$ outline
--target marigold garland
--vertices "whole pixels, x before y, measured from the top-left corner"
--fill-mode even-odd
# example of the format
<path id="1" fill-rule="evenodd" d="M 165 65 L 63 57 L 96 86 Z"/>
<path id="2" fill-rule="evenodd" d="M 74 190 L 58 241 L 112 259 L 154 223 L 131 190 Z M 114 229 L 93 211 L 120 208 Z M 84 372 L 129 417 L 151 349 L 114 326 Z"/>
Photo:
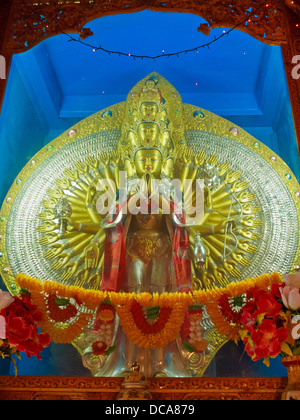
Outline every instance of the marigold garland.
<path id="1" fill-rule="evenodd" d="M 43 282 L 20 273 L 16 278 L 16 282 L 21 288 L 29 291 L 33 302 L 45 316 L 39 325 L 42 331 L 50 334 L 53 341 L 63 343 L 72 342 L 88 324 L 100 304 L 106 299 L 110 300 L 111 304 L 115 307 L 124 331 L 128 338 L 141 347 L 151 348 L 165 346 L 177 336 L 183 323 L 186 308 L 191 305 L 206 305 L 206 309 L 217 330 L 231 340 L 238 340 L 238 331 L 236 326 L 228 320 L 220 310 L 219 302 L 222 296 L 227 295 L 230 299 L 244 294 L 254 287 L 266 290 L 273 284 L 283 282 L 280 273 L 262 275 L 256 278 L 230 284 L 225 288 L 216 289 L 208 291 L 195 291 L 188 293 L 170 293 L 156 294 L 143 293 L 139 294 L 131 293 L 119 293 L 88 290 L 74 286 L 67 286 L 47 280 Z M 163 308 L 172 308 L 170 315 L 162 328 L 154 334 L 144 332 L 137 328 L 134 318 L 131 312 L 131 306 L 134 301 L 142 306 L 148 308 L 155 306 Z M 83 304 L 78 304 L 78 310 L 76 316 L 72 318 L 72 322 L 54 322 L 49 315 L 49 307 L 47 299 L 54 296 L 65 299 L 73 299 Z M 65 315 L 69 314 L 74 311 L 67 312 L 67 305 Z M 55 312 L 52 307 L 52 317 Z"/>
<path id="2" fill-rule="evenodd" d="M 53 341 L 57 343 L 70 343 L 84 330 L 93 316 L 94 311 L 105 297 L 106 293 L 95 291 L 91 291 L 76 287 L 70 286 L 65 286 L 56 282 L 48 281 L 41 282 L 40 280 L 36 279 L 21 274 L 16 277 L 17 282 L 21 288 L 29 291 L 33 302 L 43 314 L 43 319 L 38 323 L 41 331 L 48 333 Z M 73 299 L 77 302 L 77 308 L 73 305 L 69 306 L 69 310 L 65 309 L 63 320 L 63 313 L 59 313 L 60 309 L 58 307 L 56 313 L 53 306 L 53 297 L 54 298 Z M 56 317 L 54 314 L 60 314 Z"/>
<path id="3" fill-rule="evenodd" d="M 135 323 L 134 317 L 131 311 L 131 307 L 125 306 L 121 306 L 116 309 L 124 332 L 131 341 L 140 347 L 147 348 L 160 348 L 165 346 L 176 338 L 180 331 L 181 326 L 184 320 L 185 312 L 186 307 L 180 303 L 176 303 L 173 307 L 167 321 L 161 329 L 161 330 L 155 333 L 150 333 L 148 334 L 137 327 Z"/>

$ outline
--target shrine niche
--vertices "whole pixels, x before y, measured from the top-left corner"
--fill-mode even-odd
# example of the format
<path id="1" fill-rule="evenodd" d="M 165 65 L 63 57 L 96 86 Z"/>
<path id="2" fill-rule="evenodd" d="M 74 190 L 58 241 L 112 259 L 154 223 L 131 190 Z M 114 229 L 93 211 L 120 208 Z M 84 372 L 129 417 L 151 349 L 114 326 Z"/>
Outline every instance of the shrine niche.
<path id="1" fill-rule="evenodd" d="M 26 289 L 39 309 L 50 315 L 41 328 L 51 333 L 57 342 L 71 342 L 82 356 L 84 365 L 95 376 L 126 375 L 136 359 L 149 376 L 156 376 L 151 381 L 151 392 L 160 397 L 155 387 L 161 376 L 202 376 L 216 353 L 229 338 L 216 328 L 219 320 L 213 309 L 215 291 L 275 271 L 284 274 L 297 271 L 299 260 L 298 239 L 299 205 L 299 185 L 290 170 L 278 156 L 239 127 L 201 108 L 181 103 L 180 92 L 158 74 L 151 74 L 132 88 L 125 103 L 106 108 L 70 129 L 34 156 L 16 180 L 20 180 L 7 195 L 2 210 L 2 242 L 5 246 L 1 269 L 7 285 L 12 294 Z M 7 30 L 1 53 L 7 56 L 30 49 L 42 40 L 64 32 L 77 33 L 83 41 L 92 34 L 88 27 L 89 20 L 109 14 L 133 12 L 145 9 L 143 2 L 126 3 L 89 1 L 53 3 L 14 1 L 8 19 L 19 18 Z M 218 27 L 234 28 L 238 20 L 244 24 L 237 28 L 266 43 L 281 45 L 287 73 L 291 74 L 293 67 L 291 57 L 297 53 L 299 41 L 296 25 L 298 11 L 283 2 L 270 1 L 268 6 L 277 12 L 271 15 L 267 6 L 241 1 L 230 8 L 226 1 L 193 4 L 151 2 L 146 8 L 155 11 L 179 11 L 197 14 L 209 22 L 199 26 L 199 31 L 205 34 Z M 125 203 L 120 200 L 120 172 L 125 172 L 129 180 L 128 187 L 133 196 L 142 191 L 153 194 L 151 181 L 160 180 L 160 192 L 168 193 L 168 204 L 172 210 L 171 222 L 152 220 L 153 236 L 143 230 L 151 221 L 148 214 L 124 218 Z M 204 216 L 199 223 L 192 222 L 193 214 L 182 212 L 172 180 L 190 178 L 194 181 L 200 174 L 203 179 Z M 117 210 L 102 216 L 99 207 L 105 207 L 109 194 L 101 201 L 101 183 L 108 185 L 112 181 L 116 183 Z M 125 246 L 126 259 L 124 268 L 125 283 L 117 276 L 111 286 L 112 268 L 104 276 L 103 272 L 109 261 L 120 258 Z M 288 77 L 295 122 L 299 119 L 299 82 Z M 152 343 L 132 331 L 127 320 L 134 315 L 136 324 L 152 333 Z M 277 399 L 286 384 L 274 379 L 264 396 Z M 168 295 L 177 290 L 188 294 L 190 289 L 198 299 L 185 301 L 183 293 L 177 301 Z M 265 169 L 250 175 L 244 163 L 249 160 Z M 243 383 L 229 383 L 235 390 L 234 397 L 241 396 Z M 266 276 L 257 284 L 269 286 L 279 280 Z M 96 394 L 85 392 L 74 394 L 74 399 L 93 398 Z M 247 19 L 249 4 L 260 9 L 256 16 Z M 115 398 L 120 389 L 120 382 L 116 382 L 114 390 L 104 395 Z M 47 390 L 34 395 L 35 399 L 51 397 Z M 56 175 L 46 180 L 41 174 L 48 169 Z M 163 285 L 154 283 L 157 273 L 166 280 Z M 283 236 L 288 234 L 291 241 L 289 247 L 284 247 Z M 62 399 L 70 397 L 69 392 L 62 389 L 58 394 Z M 210 394 L 202 390 L 202 397 L 193 392 L 188 397 L 202 398 Z M 120 353 L 125 354 L 121 369 L 117 369 Z M 182 327 L 188 329 L 194 335 L 187 340 Z M 165 365 L 166 354 L 172 355 L 173 364 Z M 30 211 L 30 218 L 21 210 L 25 202 Z M 277 202 L 266 183 L 279 193 Z M 43 195 L 35 193 L 41 187 L 39 177 L 43 178 Z M 194 185 L 191 207 L 196 203 L 196 190 Z M 283 252 L 282 260 L 277 258 L 270 263 L 272 256 Z M 271 206 L 279 208 L 278 213 L 270 215 Z M 159 330 L 153 327 L 156 321 L 165 327 Z M 267 247 L 266 230 L 271 240 L 271 248 Z M 191 259 L 191 272 L 183 262 Z M 167 337 L 161 348 L 162 330 Z M 248 389 L 243 389 L 244 396 L 252 397 Z M 43 262 L 38 270 L 34 268 L 36 261 Z M 223 388 L 220 392 L 220 398 L 228 396 Z M 132 306 L 132 296 L 141 294 Z M 170 378 L 167 387 L 171 388 L 175 382 Z M 179 282 L 190 276 L 191 283 Z M 167 328 L 170 319 L 176 328 Z M 138 180 L 145 181 L 145 191 Z M 241 296 L 235 291 L 231 299 Z M 143 275 L 137 275 L 139 264 Z M 286 216 L 280 201 L 285 203 Z M 150 278 L 147 284 L 140 278 Z M 253 388 L 260 386 L 253 380 Z M 16 244 L 22 245 L 16 253 Z M 171 394 L 175 398 L 183 394 Z"/>
<path id="2" fill-rule="evenodd" d="M 38 323 L 42 331 L 58 343 L 72 343 L 82 356 L 83 365 L 96 376 L 125 376 L 136 361 L 145 376 L 202 376 L 219 349 L 230 339 L 239 340 L 239 327 L 233 313 L 243 309 L 243 295 L 257 286 L 266 291 L 273 284 L 282 283 L 281 275 L 297 272 L 299 257 L 299 208 L 300 187 L 295 177 L 281 158 L 238 126 L 204 109 L 183 103 L 177 89 L 157 73 L 152 73 L 135 85 L 128 94 L 127 101 L 102 110 L 72 127 L 37 153 L 18 176 L 1 209 L 1 233 L 3 249 L 1 263 L 3 277 L 10 292 L 27 295 L 43 316 Z M 233 315 L 227 314 L 226 304 Z"/>

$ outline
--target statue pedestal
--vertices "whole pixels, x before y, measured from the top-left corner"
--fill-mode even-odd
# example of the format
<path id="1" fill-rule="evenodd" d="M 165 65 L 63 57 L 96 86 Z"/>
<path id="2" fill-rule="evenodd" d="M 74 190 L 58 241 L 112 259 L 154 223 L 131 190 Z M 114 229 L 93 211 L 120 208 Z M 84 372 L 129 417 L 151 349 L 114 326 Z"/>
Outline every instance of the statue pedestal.
<path id="1" fill-rule="evenodd" d="M 282 399 L 285 400 L 300 400 L 300 356 L 290 356 L 282 359 L 283 365 L 287 368 L 288 374 L 288 383 L 284 393 L 283 392 Z"/>
<path id="2" fill-rule="evenodd" d="M 287 378 L 231 378 L 147 378 L 148 390 L 152 397 L 152 401 L 159 400 L 168 400 L 172 401 L 189 400 L 280 400 L 287 385 Z M 12 376 L 0 376 L 0 396 L 2 400 L 101 400 L 112 401 L 117 399 L 122 389 L 124 378 L 120 377 L 116 378 L 110 377 L 105 378 L 83 377 L 74 377 L 20 376 L 16 378 Z"/>

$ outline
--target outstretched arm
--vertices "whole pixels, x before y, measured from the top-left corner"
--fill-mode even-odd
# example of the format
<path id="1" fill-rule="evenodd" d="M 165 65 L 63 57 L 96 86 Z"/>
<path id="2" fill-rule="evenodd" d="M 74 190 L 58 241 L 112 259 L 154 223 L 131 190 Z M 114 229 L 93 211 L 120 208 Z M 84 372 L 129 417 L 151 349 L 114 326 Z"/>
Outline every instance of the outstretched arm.
<path id="1" fill-rule="evenodd" d="M 64 217 L 66 218 L 62 218 L 62 219 L 67 221 L 67 231 L 71 232 L 75 231 L 76 232 L 82 232 L 84 233 L 96 235 L 98 232 L 100 228 L 99 223 L 79 223 L 77 222 L 73 219 L 69 217 Z"/>

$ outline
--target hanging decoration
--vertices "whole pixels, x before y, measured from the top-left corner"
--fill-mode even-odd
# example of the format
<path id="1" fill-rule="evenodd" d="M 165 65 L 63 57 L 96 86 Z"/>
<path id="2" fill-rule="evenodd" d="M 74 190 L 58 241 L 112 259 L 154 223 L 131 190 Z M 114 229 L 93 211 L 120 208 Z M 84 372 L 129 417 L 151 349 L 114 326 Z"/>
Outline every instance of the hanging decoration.
<path id="1" fill-rule="evenodd" d="M 200 49 L 205 48 L 209 48 L 215 43 L 224 37 L 229 35 L 233 31 L 243 25 L 251 22 L 251 18 L 257 15 L 260 10 L 264 7 L 269 7 L 268 1 L 265 0 L 254 10 L 252 12 L 251 7 L 248 11 L 247 17 L 230 29 L 226 31 L 224 30 L 222 34 L 214 37 L 213 41 L 187 49 L 179 51 L 167 53 L 162 49 L 162 53 L 154 56 L 134 54 L 135 53 L 121 51 L 111 50 L 105 48 L 100 45 L 96 46 L 83 41 L 82 38 L 75 38 L 71 35 L 67 33 L 61 32 L 69 38 L 68 42 L 74 42 L 79 43 L 89 48 L 94 52 L 100 51 L 106 53 L 110 55 L 114 55 L 130 57 L 134 59 L 134 60 L 139 59 L 139 60 L 148 59 L 155 61 L 158 59 L 165 57 L 169 58 L 174 56 L 178 58 L 182 55 L 195 52 L 198 53 Z M 209 34 L 209 31 L 206 33 Z"/>

